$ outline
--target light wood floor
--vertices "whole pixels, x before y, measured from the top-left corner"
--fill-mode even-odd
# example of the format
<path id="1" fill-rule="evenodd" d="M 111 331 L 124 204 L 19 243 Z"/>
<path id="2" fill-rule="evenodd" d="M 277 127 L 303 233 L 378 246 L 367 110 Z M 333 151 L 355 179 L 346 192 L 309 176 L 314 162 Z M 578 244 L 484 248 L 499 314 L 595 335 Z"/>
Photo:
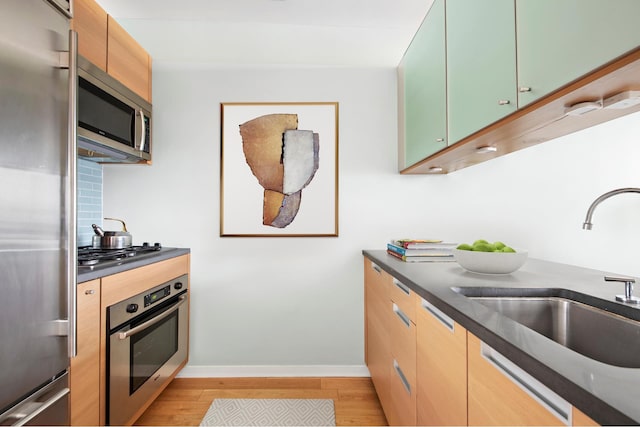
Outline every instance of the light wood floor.
<path id="1" fill-rule="evenodd" d="M 387 426 L 386 420 L 370 378 L 308 378 L 176 378 L 137 421 L 134 425 L 145 426 L 198 426 L 214 398 L 311 398 L 334 399 L 337 426 Z"/>

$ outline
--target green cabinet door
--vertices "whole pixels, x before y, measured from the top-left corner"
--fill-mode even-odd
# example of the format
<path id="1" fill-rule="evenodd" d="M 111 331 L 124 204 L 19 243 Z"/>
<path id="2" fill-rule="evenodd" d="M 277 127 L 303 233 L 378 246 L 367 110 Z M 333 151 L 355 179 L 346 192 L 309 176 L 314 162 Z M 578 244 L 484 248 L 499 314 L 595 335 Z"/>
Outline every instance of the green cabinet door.
<path id="1" fill-rule="evenodd" d="M 445 35 L 444 0 L 435 1 L 413 39 L 404 56 L 400 66 L 400 78 L 403 82 L 404 116 L 404 123 L 398 124 L 404 127 L 404 163 L 407 167 L 446 147 L 446 83 L 445 60 Z"/>
<path id="2" fill-rule="evenodd" d="M 517 107 L 515 33 L 515 7 L 514 0 L 446 0 L 447 71 L 448 99 L 448 125 L 449 144 L 456 143 L 465 137 L 515 111 Z"/>
<path id="3" fill-rule="evenodd" d="M 584 75 L 615 58 L 635 48 L 640 46 L 640 0 L 516 0 L 517 48 L 519 98 L 518 105 L 521 107 Z"/>

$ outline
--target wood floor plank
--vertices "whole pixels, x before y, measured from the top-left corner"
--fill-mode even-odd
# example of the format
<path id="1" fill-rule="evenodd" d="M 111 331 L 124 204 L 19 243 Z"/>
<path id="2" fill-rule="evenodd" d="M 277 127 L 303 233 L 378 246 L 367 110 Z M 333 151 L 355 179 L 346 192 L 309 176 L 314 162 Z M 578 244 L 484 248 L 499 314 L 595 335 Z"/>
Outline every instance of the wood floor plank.
<path id="1" fill-rule="evenodd" d="M 174 387 L 178 388 L 217 389 L 225 388 L 236 389 L 256 389 L 260 388 L 269 389 L 277 389 L 281 388 L 288 389 L 304 389 L 321 388 L 321 379 L 316 377 L 306 377 L 302 378 L 294 377 L 279 377 L 247 378 L 244 377 L 240 378 L 176 378 L 171 384 L 175 383 Z"/>
<path id="2" fill-rule="evenodd" d="M 386 426 L 387 422 L 370 378 L 304 378 L 176 378 L 137 421 L 134 425 L 143 426 L 198 426 L 212 402 L 216 398 L 320 398 L 333 399 L 337 426 Z"/>
<path id="3" fill-rule="evenodd" d="M 276 399 L 338 399 L 338 390 L 302 389 L 214 389 L 212 390 L 204 390 L 200 399 L 202 401 L 211 401 L 216 398 L 242 398 L 265 399 L 269 398 Z"/>
<path id="4" fill-rule="evenodd" d="M 347 377 L 327 377 L 321 379 L 322 388 L 339 389 L 373 389 L 373 383 L 369 377 L 353 377 L 355 378 Z"/>

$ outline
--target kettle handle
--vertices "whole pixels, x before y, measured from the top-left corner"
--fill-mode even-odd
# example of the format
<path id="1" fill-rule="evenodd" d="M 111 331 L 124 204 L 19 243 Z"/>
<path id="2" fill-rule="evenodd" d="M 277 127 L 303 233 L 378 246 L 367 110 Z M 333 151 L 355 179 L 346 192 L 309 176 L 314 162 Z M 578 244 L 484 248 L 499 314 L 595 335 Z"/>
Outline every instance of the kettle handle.
<path id="1" fill-rule="evenodd" d="M 122 225 L 122 231 L 127 232 L 127 230 L 126 225 L 124 221 L 120 219 L 108 217 L 105 217 L 104 220 L 111 220 L 120 222 Z"/>

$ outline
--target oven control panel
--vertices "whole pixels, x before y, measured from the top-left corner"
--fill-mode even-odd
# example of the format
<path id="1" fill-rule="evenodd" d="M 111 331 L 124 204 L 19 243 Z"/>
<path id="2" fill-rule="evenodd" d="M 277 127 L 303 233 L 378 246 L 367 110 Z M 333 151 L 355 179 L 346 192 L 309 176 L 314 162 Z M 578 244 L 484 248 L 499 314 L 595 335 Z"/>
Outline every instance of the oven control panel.
<path id="1" fill-rule="evenodd" d="M 171 293 L 170 289 L 171 289 L 170 285 L 167 285 L 158 290 L 155 291 L 144 296 L 144 306 L 147 307 L 157 302 L 170 295 Z"/>
<path id="2" fill-rule="evenodd" d="M 175 297 L 188 291 L 188 275 L 185 274 L 166 282 L 150 288 L 141 293 L 108 307 L 107 311 L 108 315 L 108 322 L 110 330 L 118 327 L 133 318 L 142 315 L 148 310 L 153 309 L 166 301 L 170 302 Z"/>

